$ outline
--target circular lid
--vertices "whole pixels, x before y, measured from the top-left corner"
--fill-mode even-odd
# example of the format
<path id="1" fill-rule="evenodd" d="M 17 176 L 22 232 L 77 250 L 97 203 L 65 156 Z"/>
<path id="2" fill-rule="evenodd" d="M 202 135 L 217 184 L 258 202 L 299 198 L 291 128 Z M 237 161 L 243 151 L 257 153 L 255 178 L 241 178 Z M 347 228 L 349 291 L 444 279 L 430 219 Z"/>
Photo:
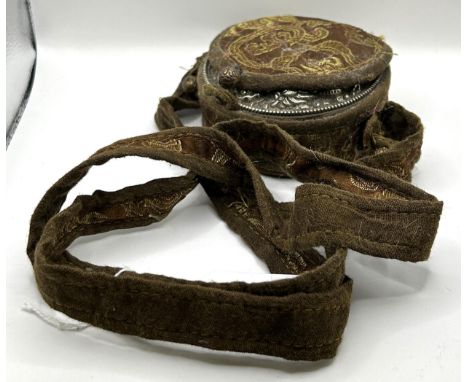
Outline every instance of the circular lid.
<path id="1" fill-rule="evenodd" d="M 312 90 L 342 88 L 371 81 L 378 77 L 388 65 L 392 57 L 392 50 L 382 39 L 353 26 L 320 19 L 291 16 L 278 16 L 257 19 L 233 25 L 217 36 L 211 45 L 208 59 L 214 70 L 218 72 L 218 79 L 221 86 L 260 91 L 285 89 L 298 90 Z"/>

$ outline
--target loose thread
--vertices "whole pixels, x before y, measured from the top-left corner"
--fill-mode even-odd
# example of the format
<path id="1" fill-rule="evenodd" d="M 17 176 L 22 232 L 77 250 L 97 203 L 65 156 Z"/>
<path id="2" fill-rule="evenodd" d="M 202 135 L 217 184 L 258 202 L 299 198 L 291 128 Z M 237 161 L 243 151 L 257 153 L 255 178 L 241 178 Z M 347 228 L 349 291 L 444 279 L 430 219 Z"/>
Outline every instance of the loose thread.
<path id="1" fill-rule="evenodd" d="M 25 302 L 22 307 L 23 311 L 34 314 L 43 321 L 53 327 L 59 330 L 64 331 L 79 331 L 83 330 L 87 328 L 92 325 L 68 317 L 64 318 L 60 318 L 53 316 L 58 312 L 50 307 L 46 308 L 52 313 L 47 313 L 42 309 L 30 303 Z M 125 266 L 117 272 L 113 277 L 119 277 L 123 272 L 131 270 Z"/>
<path id="2" fill-rule="evenodd" d="M 120 276 L 123 272 L 127 271 L 131 271 L 131 269 L 126 266 L 125 266 L 119 270 L 114 276 L 115 277 L 116 277 Z"/>
<path id="3" fill-rule="evenodd" d="M 49 309 L 54 313 L 50 314 L 45 312 L 40 308 L 29 303 L 24 303 L 22 309 L 24 311 L 35 314 L 38 317 L 43 321 L 59 330 L 64 331 L 80 331 L 85 329 L 91 325 L 78 321 L 71 318 L 67 318 L 67 320 L 57 318 L 52 315 L 56 313 L 56 311 L 50 308 Z"/>

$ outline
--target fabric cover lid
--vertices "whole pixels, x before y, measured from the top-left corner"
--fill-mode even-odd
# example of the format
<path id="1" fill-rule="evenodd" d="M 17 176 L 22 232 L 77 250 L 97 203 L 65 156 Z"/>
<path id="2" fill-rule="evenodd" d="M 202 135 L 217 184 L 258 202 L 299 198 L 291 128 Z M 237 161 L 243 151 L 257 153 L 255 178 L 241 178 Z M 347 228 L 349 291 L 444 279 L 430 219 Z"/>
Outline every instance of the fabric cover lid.
<path id="1" fill-rule="evenodd" d="M 236 24 L 221 32 L 211 44 L 208 60 L 212 68 L 218 72 L 219 81 L 222 86 L 261 91 L 277 90 L 281 89 L 310 90 L 345 88 L 361 83 L 372 81 L 380 75 L 388 65 L 392 57 L 392 50 L 382 39 L 353 26 L 320 19 L 291 16 L 278 16 L 261 18 Z"/>

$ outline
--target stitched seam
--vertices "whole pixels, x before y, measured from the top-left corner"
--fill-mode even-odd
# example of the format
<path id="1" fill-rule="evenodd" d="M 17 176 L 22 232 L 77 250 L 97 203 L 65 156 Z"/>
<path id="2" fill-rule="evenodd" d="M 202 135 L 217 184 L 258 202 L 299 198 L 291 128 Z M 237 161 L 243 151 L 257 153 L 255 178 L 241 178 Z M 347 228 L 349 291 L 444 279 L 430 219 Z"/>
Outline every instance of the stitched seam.
<path id="1" fill-rule="evenodd" d="M 88 222 L 90 223 L 80 222 L 76 223 L 75 227 L 68 231 L 64 231 L 60 234 L 56 236 L 55 243 L 60 243 L 66 238 L 70 235 L 72 235 L 77 232 L 80 234 L 85 230 L 87 226 L 93 226 L 97 224 L 102 227 L 111 226 L 118 223 L 120 221 L 125 222 L 138 221 L 151 218 L 143 216 L 141 217 L 136 217 L 117 219 L 99 222 Z M 244 219 L 240 213 L 234 209 L 230 209 L 240 218 L 245 222 L 253 229 L 264 239 L 273 245 L 276 252 L 280 255 L 279 257 L 289 270 L 297 273 L 298 269 L 296 265 L 292 269 L 284 257 L 281 252 L 279 252 L 274 243 L 269 240 L 266 235 L 259 230 L 251 223 L 248 220 Z M 306 263 L 303 258 L 300 254 L 297 255 Z"/>
<path id="2" fill-rule="evenodd" d="M 324 310 L 338 310 L 341 308 L 346 307 L 350 304 L 342 303 L 344 304 L 336 304 L 328 307 L 320 308 L 296 308 L 296 309 L 277 307 L 264 307 L 246 304 L 243 304 L 244 307 L 256 309 L 255 308 L 263 309 L 266 311 L 277 311 L 281 312 L 317 310 L 317 311 Z M 323 277 L 316 280 L 315 285 L 319 288 L 330 285 L 330 280 L 326 281 L 326 276 L 335 275 L 339 269 L 343 268 L 344 264 L 337 262 L 328 267 L 327 275 L 323 275 Z M 65 284 L 61 283 L 60 285 L 80 286 L 91 288 L 88 284 L 73 283 Z M 41 274 L 46 278 L 54 282 L 59 282 L 54 278 L 45 273 Z M 71 266 L 76 266 L 76 264 L 72 262 L 67 258 L 63 257 L 64 261 Z M 198 300 L 202 301 L 213 302 L 217 300 L 197 297 Z M 156 292 L 155 294 L 161 295 L 163 297 L 170 296 L 176 298 L 181 298 L 169 293 L 163 295 Z M 298 293 L 324 293 L 322 292 L 311 292 L 307 290 Z M 145 294 L 146 293 L 150 294 L 154 292 L 137 291 L 137 293 Z M 95 288 L 105 289 L 108 287 L 102 286 Z M 340 288 L 343 284 L 343 283 L 334 288 L 336 289 Z M 250 293 L 248 292 L 239 292 L 242 293 Z M 191 300 L 187 298 L 187 300 L 193 301 Z M 233 302 L 232 305 L 236 305 Z M 342 274 L 343 270 L 341 270 Z"/>
<path id="3" fill-rule="evenodd" d="M 67 237 L 74 234 L 76 231 L 80 234 L 85 230 L 87 226 L 93 225 L 97 224 L 94 222 L 86 223 L 80 222 L 76 226 L 69 231 L 64 231 L 61 235 L 57 235 L 54 246 L 63 241 Z M 243 221 L 247 222 L 249 226 L 253 229 L 264 239 L 271 243 L 282 262 L 285 264 L 288 269 L 296 272 L 296 274 L 298 270 L 296 265 L 295 269 L 291 269 L 289 264 L 286 261 L 286 260 L 278 250 L 274 244 L 260 231 L 251 223 L 247 220 L 243 219 L 241 214 L 234 209 L 233 208 L 234 213 L 238 215 Z M 144 217 L 137 217 L 133 218 L 128 218 L 124 219 L 112 220 L 100 222 L 98 224 L 103 227 L 107 226 L 111 226 L 115 224 L 120 220 L 125 222 L 129 222 L 135 220 L 140 221 L 138 220 L 147 219 Z M 305 262 L 301 255 L 299 254 L 297 255 Z"/>
<path id="4" fill-rule="evenodd" d="M 228 337 L 212 335 L 195 330 L 171 330 L 167 328 L 160 328 L 142 323 L 138 323 L 135 321 L 122 320 L 106 316 L 101 316 L 106 320 L 122 323 L 129 326 L 144 327 L 162 332 L 178 334 L 195 335 L 202 337 L 200 338 L 210 339 L 229 340 L 235 342 L 249 342 L 263 344 L 273 344 L 288 347 L 292 347 L 296 349 L 309 349 L 323 347 L 330 347 L 341 341 L 341 336 L 328 343 L 320 343 L 312 345 L 308 345 L 289 343 L 258 338 L 258 339 L 246 336 L 244 337 Z M 51 300 L 54 305 L 84 313 L 94 315 L 94 313 L 89 310 L 82 309 L 71 306 L 65 304 L 59 303 L 49 296 L 45 294 L 48 299 Z"/>
<path id="5" fill-rule="evenodd" d="M 202 301 L 207 304 L 241 307 L 268 312 L 275 311 L 280 313 L 293 312 L 308 312 L 337 311 L 349 307 L 346 303 L 320 307 L 298 308 L 281 308 L 283 307 L 249 305 L 242 302 L 237 303 L 217 301 L 202 297 L 197 296 L 193 298 L 189 297 L 178 296 L 169 292 L 162 293 L 137 289 L 119 290 L 119 288 L 115 288 L 112 292 L 130 296 L 137 294 L 150 297 L 158 297 L 167 300 L 175 299 L 193 302 L 194 298 L 198 301 Z M 61 286 L 65 286 L 78 287 L 83 289 L 94 290 L 96 289 L 109 291 L 109 287 L 116 287 L 110 283 L 107 285 L 97 285 L 93 286 L 86 284 L 68 282 L 63 283 L 44 273 L 40 275 Z"/>
<path id="6" fill-rule="evenodd" d="M 335 230 L 324 229 L 326 230 L 317 230 L 301 235 L 295 236 L 298 238 L 304 238 L 309 236 L 315 233 L 319 233 L 334 234 L 334 233 L 343 234 L 354 238 L 358 235 L 351 231 Z M 377 241 L 360 237 L 359 238 L 359 239 L 362 243 L 362 241 L 369 242 L 369 243 L 383 245 L 393 247 L 403 247 L 412 249 L 416 249 L 420 250 L 420 247 L 406 244 L 396 244 L 383 241 Z"/>
<path id="7" fill-rule="evenodd" d="M 242 214 L 241 214 L 235 209 L 230 208 L 239 218 L 245 222 L 259 235 L 273 246 L 275 250 L 275 252 L 279 254 L 279 257 L 283 263 L 289 270 L 294 272 L 297 274 L 299 269 L 298 269 L 297 265 L 293 263 L 294 267 L 290 267 L 292 266 L 287 262 L 287 260 L 279 250 L 277 249 L 275 244 L 262 232 L 249 221 L 248 220 L 243 218 Z M 303 258 L 299 253 L 298 255 L 303 262 L 307 264 Z M 290 255 L 286 257 L 290 259 Z"/>
<path id="8" fill-rule="evenodd" d="M 220 302 L 201 297 L 197 297 L 198 301 L 203 301 L 210 304 L 227 305 L 237 306 L 241 305 L 247 308 L 256 309 L 266 311 L 289 312 L 297 311 L 301 312 L 314 311 L 318 312 L 321 311 L 326 311 L 339 310 L 348 306 L 348 304 L 337 304 L 320 308 L 298 308 L 294 309 L 290 308 L 272 307 L 266 307 L 244 304 Z M 124 292 L 129 295 L 132 293 L 136 293 L 151 296 L 160 296 L 167 299 L 170 297 L 180 299 L 182 298 L 173 294 L 167 293 L 163 294 L 151 291 L 151 292 L 133 289 L 128 292 Z M 108 289 L 108 286 L 89 286 L 88 284 L 72 283 L 60 283 L 61 286 L 75 286 L 87 289 Z M 337 263 L 330 268 L 329 274 L 334 274 L 338 268 L 343 265 Z M 326 283 L 325 276 L 317 280 L 317 287 L 321 287 Z M 58 283 L 59 281 L 43 272 L 42 276 L 54 282 Z M 314 292 L 304 291 L 303 293 L 323 293 L 321 292 Z M 77 266 L 73 263 L 70 263 L 66 258 L 67 263 L 73 266 Z M 287 264 L 284 258 L 280 257 L 287 267 Z M 192 301 L 189 297 L 184 299 L 188 301 Z M 255 230 L 257 228 L 252 225 Z M 248 292 L 240 292 L 243 293 L 250 293 Z"/>
<path id="9" fill-rule="evenodd" d="M 337 310 L 341 307 L 345 307 L 347 304 L 340 304 L 328 307 L 329 308 L 314 308 L 292 309 L 286 309 L 277 307 L 273 308 L 262 307 L 258 306 L 246 305 L 244 304 L 243 306 L 255 309 L 262 309 L 268 311 L 280 311 L 284 312 L 293 311 L 312 311 L 331 310 L 335 308 Z M 78 226 L 62 235 L 58 240 L 62 240 L 64 237 L 77 231 L 81 231 L 86 228 L 87 225 L 91 225 L 94 223 L 80 223 L 83 225 Z M 77 286 L 90 289 L 93 288 L 83 284 L 75 283 L 62 283 L 61 285 Z M 138 290 L 133 290 L 132 293 L 134 292 L 142 294 L 155 295 L 162 295 L 157 293 Z M 248 224 L 262 236 L 265 240 L 269 241 L 269 239 L 252 224 L 247 221 Z M 324 278 L 317 280 L 318 287 L 324 284 Z M 283 256 L 279 252 L 281 261 L 288 267 L 289 267 Z M 52 281 L 57 282 L 55 279 L 44 273 L 42 275 Z M 103 225 L 111 225 L 116 223 L 113 221 L 99 223 Z M 210 303 L 214 303 L 214 301 L 204 298 L 197 298 L 200 300 L 205 301 Z M 338 268 L 339 264 L 336 264 L 332 269 L 332 273 Z M 105 285 L 100 287 L 96 286 L 97 289 L 107 289 Z M 180 298 L 179 296 L 168 294 L 174 298 Z M 243 217 L 234 209 L 233 211 L 241 217 Z M 276 246 L 272 243 L 277 253 L 278 253 Z M 228 305 L 230 303 L 217 303 L 220 304 L 224 304 Z M 238 305 L 240 304 L 231 303 L 230 305 Z M 311 292 L 303 292 L 307 294 Z M 192 301 L 188 297 L 187 300 Z"/>
<path id="10" fill-rule="evenodd" d="M 88 222 L 90 223 L 82 222 L 77 222 L 74 227 L 70 230 L 61 231 L 61 233 L 57 235 L 53 241 L 53 246 L 55 247 L 65 239 L 72 236 L 76 233 L 81 234 L 89 226 L 95 226 L 97 225 L 101 227 L 113 226 L 115 224 L 120 221 L 125 222 L 139 221 L 147 219 L 148 220 L 152 218 L 146 217 L 134 217 L 122 219 L 109 220 L 96 223 L 97 222 Z M 44 231 L 38 241 L 44 236 Z M 55 214 L 51 219 L 57 216 L 59 214 Z M 67 216 L 66 219 L 71 220 Z M 78 217 L 75 214 L 74 217 Z M 51 256 L 57 256 L 56 254 Z"/>
<path id="11" fill-rule="evenodd" d="M 352 207 L 361 211 L 379 213 L 393 214 L 400 215 L 420 215 L 439 216 L 439 214 L 438 213 L 426 212 L 402 212 L 398 211 L 380 210 L 375 210 L 370 208 L 360 207 L 357 206 L 348 201 L 348 200 L 326 194 L 311 192 L 312 195 L 319 196 L 319 197 L 333 199 L 344 203 Z"/>

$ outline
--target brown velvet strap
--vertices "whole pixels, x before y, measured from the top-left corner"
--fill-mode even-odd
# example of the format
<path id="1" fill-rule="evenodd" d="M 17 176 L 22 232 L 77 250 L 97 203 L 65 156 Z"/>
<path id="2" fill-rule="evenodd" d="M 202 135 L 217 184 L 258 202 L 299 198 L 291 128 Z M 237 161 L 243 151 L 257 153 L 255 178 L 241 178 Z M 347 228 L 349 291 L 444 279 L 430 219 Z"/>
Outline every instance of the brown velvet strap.
<path id="1" fill-rule="evenodd" d="M 296 178 L 303 182 L 328 184 L 334 187 L 334 196 L 315 189 L 315 185 L 307 184 L 297 189 L 295 206 L 302 205 L 292 215 L 293 222 L 288 229 L 291 233 L 289 240 L 292 247 L 297 248 L 320 245 L 350 248 L 370 255 L 409 261 L 427 260 L 437 229 L 439 212 L 427 208 L 436 200 L 430 195 L 431 202 L 412 201 L 404 207 L 395 203 L 395 199 L 406 199 L 393 185 L 395 178 L 389 174 L 395 174 L 404 179 L 410 179 L 410 171 L 420 154 L 423 127 L 419 118 L 399 105 L 391 102 L 380 112 L 376 112 L 361 126 L 355 126 L 362 136 L 354 141 L 356 145 L 354 162 L 347 161 L 313 150 L 308 150 L 289 134 L 274 124 L 257 121 L 241 114 L 224 115 L 224 110 L 236 109 L 235 102 L 227 94 L 208 89 L 204 86 L 203 93 L 205 97 L 212 92 L 220 114 L 226 121 L 215 123 L 212 127 L 227 133 L 237 142 L 261 172 Z M 155 115 L 156 124 L 162 131 L 183 126 L 177 112 L 186 109 L 198 109 L 209 102 L 200 105 L 199 94 L 199 69 L 204 61 L 203 55 L 183 77 L 178 87 L 172 96 L 161 99 Z M 317 148 L 324 144 L 318 138 L 314 138 Z M 315 132 L 311 127 L 300 135 Z M 322 139 L 328 142 L 331 136 L 321 135 Z M 348 192 L 337 194 L 337 188 Z M 372 168 L 386 171 L 374 172 Z M 416 221 L 419 227 L 412 227 Z"/>
<path id="2" fill-rule="evenodd" d="M 217 349 L 266 354 L 292 359 L 315 360 L 334 356 L 348 318 L 352 282 L 344 275 L 345 246 L 373 255 L 415 261 L 426 259 L 437 228 L 441 205 L 436 199 L 406 182 L 384 172 L 305 149 L 277 127 L 264 124 L 248 124 L 224 123 L 217 128 L 176 128 L 154 134 L 121 140 L 100 150 L 61 178 L 43 197 L 32 216 L 28 248 L 39 289 L 47 303 L 70 316 L 108 330 L 150 338 L 186 343 Z M 239 283 L 210 283 L 182 280 L 156 275 L 125 272 L 116 279 L 117 268 L 97 266 L 75 259 L 66 249 L 78 237 L 112 230 L 146 225 L 162 220 L 180 200 L 184 198 L 198 182 L 202 184 L 222 217 L 234 231 L 240 234 L 272 272 L 298 274 L 294 279 L 253 284 Z M 105 164 L 109 159 L 131 155 L 167 161 L 190 169 L 186 176 L 158 180 L 112 192 L 97 191 L 92 195 L 80 196 L 66 209 L 59 211 L 70 189 L 84 177 L 91 166 Z M 297 189 L 295 203 L 279 203 L 274 200 L 248 155 L 252 147 L 262 147 L 294 176 L 307 183 Z M 330 257 L 325 259 L 312 247 L 324 245 Z M 355 186 L 356 181 L 379 186 L 365 189 Z M 401 236 L 402 223 L 409 233 Z"/>
<path id="3" fill-rule="evenodd" d="M 232 121 L 265 121 L 277 125 L 302 145 L 312 150 L 326 153 L 349 161 L 361 163 L 396 175 L 405 180 L 411 180 L 411 171 L 420 156 L 423 137 L 423 126 L 418 116 L 395 103 L 386 101 L 389 83 L 378 92 L 367 96 L 362 100 L 358 110 L 352 105 L 339 112 L 325 113 L 311 117 L 303 116 L 277 117 L 245 112 L 239 109 L 238 100 L 228 91 L 220 87 L 205 83 L 202 67 L 206 60 L 206 54 L 198 58 L 194 66 L 185 74 L 173 95 L 161 99 L 155 117 L 157 126 L 163 130 L 183 125 L 176 111 L 187 109 L 201 109 L 204 125 L 217 128 L 219 122 Z M 275 158 L 267 157 L 262 149 L 250 153 L 251 158 L 262 173 L 277 176 L 291 176 L 288 172 L 277 165 Z"/>
<path id="4" fill-rule="evenodd" d="M 333 357 L 341 340 L 349 312 L 352 282 L 343 272 L 347 247 L 365 254 L 408 261 L 427 260 L 437 230 L 442 204 L 437 199 L 394 175 L 407 179 L 411 167 L 417 159 L 422 138 L 422 126 L 417 116 L 390 102 L 388 112 L 373 115 L 362 129 L 361 149 L 352 162 L 306 148 L 289 134 L 274 124 L 242 118 L 233 118 L 209 127 L 184 128 L 177 114 L 179 110 L 199 107 L 196 64 L 185 76 L 173 96 L 161 99 L 155 118 L 162 132 L 119 141 L 100 150 L 69 172 L 50 188 L 38 205 L 32 217 L 27 252 L 33 266 L 39 290 L 47 303 L 72 317 L 115 332 L 196 345 L 216 349 L 265 354 L 297 360 L 314 360 Z M 76 238 L 117 229 L 142 226 L 161 221 L 198 184 L 202 185 L 222 218 L 252 249 L 267 265 L 271 272 L 299 275 L 291 279 L 251 284 L 241 282 L 221 283 L 182 280 L 163 276 L 127 271 L 116 277 L 117 268 L 98 266 L 80 261 L 67 252 L 67 248 Z M 190 169 L 186 176 L 157 180 L 111 192 L 97 191 L 91 195 L 79 196 L 68 208 L 60 211 L 68 193 L 86 174 L 92 166 L 105 164 L 111 158 L 137 156 L 167 161 Z M 259 163 L 270 173 L 293 177 L 305 184 L 297 188 L 294 202 L 278 203 L 265 186 L 259 171 Z M 416 132 L 402 143 L 388 137 L 386 125 L 397 131 L 408 127 Z M 234 106 L 228 96 L 212 93 L 221 104 Z M 327 255 L 324 259 L 316 249 L 324 245 Z"/>

